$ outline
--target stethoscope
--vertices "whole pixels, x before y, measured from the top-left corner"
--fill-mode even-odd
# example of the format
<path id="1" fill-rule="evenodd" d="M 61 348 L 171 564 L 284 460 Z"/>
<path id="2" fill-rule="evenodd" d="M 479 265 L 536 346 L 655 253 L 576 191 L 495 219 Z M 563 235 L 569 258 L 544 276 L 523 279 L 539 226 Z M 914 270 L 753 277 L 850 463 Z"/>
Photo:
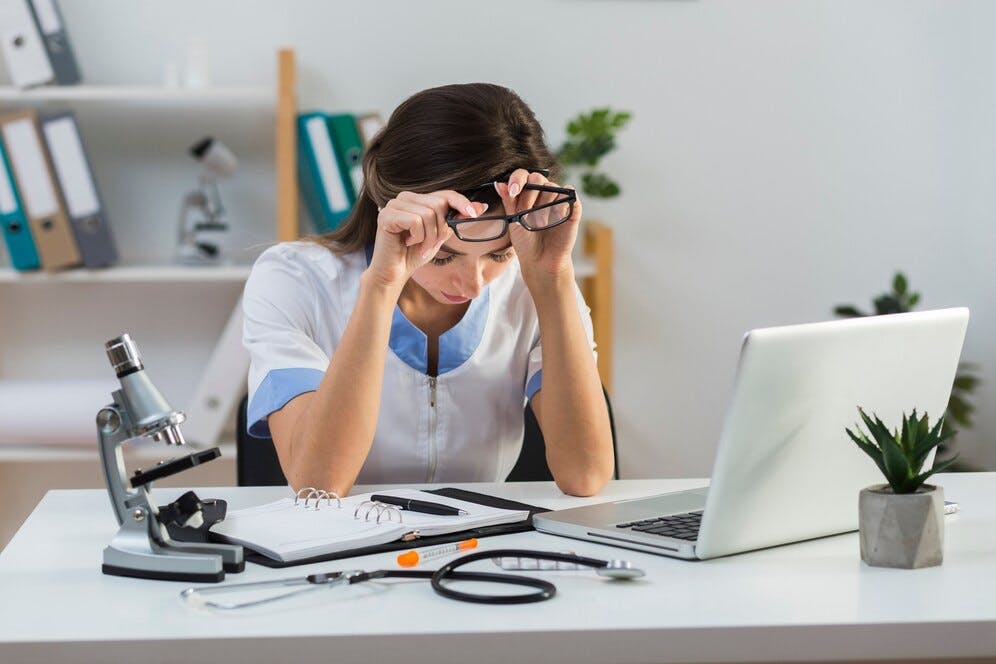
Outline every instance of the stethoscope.
<path id="1" fill-rule="evenodd" d="M 482 559 L 510 557 L 540 561 L 550 561 L 582 567 L 594 568 L 599 575 L 615 580 L 629 580 L 644 576 L 643 570 L 633 567 L 628 561 L 595 559 L 568 553 L 512 549 L 499 549 L 472 553 L 450 561 L 434 571 L 424 570 L 347 570 L 313 574 L 302 577 L 219 586 L 188 588 L 179 593 L 182 599 L 193 605 L 222 610 L 241 609 L 261 605 L 319 589 L 360 583 L 383 578 L 412 578 L 429 579 L 433 590 L 441 596 L 460 601 L 484 604 L 522 604 L 550 600 L 556 593 L 556 585 L 543 579 L 500 573 L 456 571 L 460 567 Z M 445 584 L 451 581 L 487 582 L 529 587 L 535 591 L 520 594 L 494 595 L 457 591 Z M 297 587 L 288 592 L 260 599 L 238 602 L 230 602 L 208 599 L 205 596 L 277 587 Z"/>

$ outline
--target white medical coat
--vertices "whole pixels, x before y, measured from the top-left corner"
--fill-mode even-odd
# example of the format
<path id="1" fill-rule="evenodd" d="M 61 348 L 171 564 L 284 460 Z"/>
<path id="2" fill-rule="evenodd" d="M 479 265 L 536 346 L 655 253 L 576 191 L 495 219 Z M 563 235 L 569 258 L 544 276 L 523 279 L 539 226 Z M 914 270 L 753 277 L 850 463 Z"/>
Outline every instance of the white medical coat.
<path id="1" fill-rule="evenodd" d="M 410 323 L 397 306 L 394 311 L 375 438 L 356 483 L 400 483 L 502 481 L 511 472 L 522 446 L 525 403 L 542 385 L 542 352 L 536 308 L 522 278 L 516 258 L 508 268 L 473 300 L 462 320 L 439 337 L 438 377 L 427 376 L 427 335 Z M 248 424 L 250 436 L 269 436 L 267 417 L 296 396 L 317 389 L 344 332 L 358 297 L 360 275 L 368 265 L 370 249 L 340 256 L 315 243 L 300 241 L 278 244 L 266 250 L 255 263 L 244 290 L 244 343 L 250 354 Z M 590 313 L 578 290 L 577 297 L 583 323 L 594 354 Z M 335 430 L 326 433 L 334 440 Z"/>

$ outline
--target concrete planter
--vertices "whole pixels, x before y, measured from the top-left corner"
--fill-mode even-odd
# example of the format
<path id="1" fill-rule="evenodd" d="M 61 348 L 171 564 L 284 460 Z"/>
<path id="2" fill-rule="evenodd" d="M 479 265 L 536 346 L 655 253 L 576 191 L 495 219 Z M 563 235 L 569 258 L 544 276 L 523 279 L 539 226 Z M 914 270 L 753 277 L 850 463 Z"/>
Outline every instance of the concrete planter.
<path id="1" fill-rule="evenodd" d="M 943 559 L 944 497 L 943 488 L 924 484 L 913 494 L 895 494 L 887 483 L 863 488 L 859 495 L 859 521 L 861 556 L 864 562 L 872 566 L 903 568 L 910 569 L 940 565 Z"/>

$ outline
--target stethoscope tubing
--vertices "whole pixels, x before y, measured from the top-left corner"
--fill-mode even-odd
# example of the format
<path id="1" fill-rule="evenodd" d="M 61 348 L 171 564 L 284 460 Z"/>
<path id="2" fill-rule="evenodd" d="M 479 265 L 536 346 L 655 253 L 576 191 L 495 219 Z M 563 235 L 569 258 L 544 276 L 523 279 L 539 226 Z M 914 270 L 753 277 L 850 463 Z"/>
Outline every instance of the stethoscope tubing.
<path id="1" fill-rule="evenodd" d="M 563 553 L 516 549 L 499 549 L 495 550 L 476 552 L 462 556 L 445 564 L 431 574 L 430 581 L 433 590 L 442 596 L 459 601 L 486 604 L 518 604 L 538 602 L 550 599 L 556 594 L 556 587 L 551 583 L 541 579 L 507 574 L 459 572 L 455 571 L 459 567 L 482 559 L 508 557 L 516 557 L 563 562 L 595 568 L 606 567 L 607 561 Z M 511 584 L 536 588 L 538 592 L 522 594 L 500 595 L 491 595 L 461 592 L 446 586 L 444 581 L 471 580 Z M 467 578 L 471 574 L 478 578 Z"/>
<path id="2" fill-rule="evenodd" d="M 320 573 L 297 579 L 274 580 L 205 588 L 189 588 L 181 593 L 181 597 L 191 599 L 200 595 L 252 588 L 288 586 L 304 586 L 283 594 L 259 600 L 233 604 L 199 600 L 206 606 L 218 609 L 237 609 L 264 604 L 331 585 L 354 584 L 382 578 L 408 578 L 429 579 L 432 588 L 437 594 L 454 600 L 472 603 L 506 605 L 531 603 L 548 600 L 557 595 L 554 583 L 538 578 L 501 573 L 456 571 L 463 566 L 483 559 L 511 557 L 561 562 L 598 569 L 609 565 L 609 561 L 585 557 L 569 553 L 547 552 L 523 549 L 497 549 L 471 553 L 452 560 L 436 570 L 384 570 Z M 535 592 L 516 594 L 482 594 L 459 591 L 449 586 L 448 582 L 483 582 L 504 584 L 534 588 Z"/>

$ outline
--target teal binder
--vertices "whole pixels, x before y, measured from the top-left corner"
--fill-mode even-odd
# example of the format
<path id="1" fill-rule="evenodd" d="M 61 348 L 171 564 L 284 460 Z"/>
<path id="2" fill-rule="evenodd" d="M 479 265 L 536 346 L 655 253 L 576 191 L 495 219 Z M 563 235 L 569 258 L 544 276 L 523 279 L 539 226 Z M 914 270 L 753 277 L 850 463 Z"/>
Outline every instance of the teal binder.
<path id="1" fill-rule="evenodd" d="M 40 269 L 41 263 L 17 189 L 12 173 L 11 166 L 1 140 L 0 143 L 0 223 L 13 267 L 20 271 Z"/>
<path id="2" fill-rule="evenodd" d="M 352 186 L 345 170 L 340 166 L 328 120 L 329 116 L 322 112 L 301 113 L 297 119 L 298 155 L 298 172 L 299 186 L 305 206 L 312 220 L 316 232 L 322 234 L 334 230 L 348 215 L 352 207 Z"/>
<path id="3" fill-rule="evenodd" d="M 339 114 L 329 116 L 328 121 L 340 170 L 348 175 L 351 197 L 351 203 L 355 203 L 363 184 L 362 158 L 363 154 L 363 141 L 359 132 L 356 117 L 351 114 Z"/>

